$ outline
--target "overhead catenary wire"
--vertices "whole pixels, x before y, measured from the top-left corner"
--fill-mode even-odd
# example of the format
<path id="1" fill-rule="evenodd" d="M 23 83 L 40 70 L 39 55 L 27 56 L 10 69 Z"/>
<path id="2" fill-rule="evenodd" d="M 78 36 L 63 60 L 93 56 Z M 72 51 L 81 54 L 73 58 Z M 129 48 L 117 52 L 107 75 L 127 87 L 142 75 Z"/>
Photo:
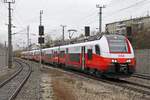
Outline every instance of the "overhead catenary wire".
<path id="1" fill-rule="evenodd" d="M 14 9 L 12 9 L 12 16 L 13 17 L 12 20 L 13 22 L 13 18 L 18 25 L 19 23 L 19 26 L 23 28 L 24 24 L 22 23 L 20 22 L 22 21 L 18 21 L 20 20 L 16 17 L 17 13 L 15 11 L 15 16 L 13 16 L 14 15 Z M 5 4 L 4 6 L 7 11 L 8 8 Z"/>
<path id="2" fill-rule="evenodd" d="M 139 1 L 126 7 L 122 8 L 110 13 L 106 14 L 104 12 L 104 17 L 103 15 L 104 19 L 112 17 L 113 14 L 114 17 L 115 14 L 119 14 L 121 12 L 132 8 L 135 7 L 146 4 L 147 2 L 146 1 L 150 2 L 148 1 L 150 0 L 143 0 Z M 96 22 L 96 20 L 90 20 L 86 22 L 86 23 L 90 24 Z M 92 13 L 91 12 L 91 16 L 90 16 L 86 18 L 92 17 Z M 82 21 L 83 23 L 86 19 L 83 21 Z M 111 15 L 111 16 L 107 16 L 110 15 Z M 94 16 L 93 15 L 93 17 L 94 17 Z"/>
<path id="3" fill-rule="evenodd" d="M 147 0 L 142 0 L 140 1 L 135 3 L 128 6 L 122 8 L 110 13 L 106 14 L 104 14 L 106 17 L 109 15 L 113 15 L 118 14 L 123 11 L 133 8 L 139 6 L 140 7 L 142 5 L 146 4 L 146 1 L 150 2 Z M 107 15 L 107 16 L 106 16 L 106 15 Z"/>

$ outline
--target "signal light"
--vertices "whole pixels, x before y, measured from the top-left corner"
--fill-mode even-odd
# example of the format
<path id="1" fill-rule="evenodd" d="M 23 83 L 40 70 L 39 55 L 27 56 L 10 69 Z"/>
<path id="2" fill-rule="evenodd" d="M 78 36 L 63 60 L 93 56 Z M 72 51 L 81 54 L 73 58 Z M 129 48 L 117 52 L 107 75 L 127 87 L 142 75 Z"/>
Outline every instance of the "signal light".
<path id="1" fill-rule="evenodd" d="M 90 36 L 90 27 L 89 26 L 85 26 L 85 36 Z"/>
<path id="2" fill-rule="evenodd" d="M 38 43 L 41 44 L 45 43 L 44 42 L 44 37 L 39 37 L 38 39 Z"/>
<path id="3" fill-rule="evenodd" d="M 39 35 L 41 35 L 39 36 L 44 35 L 44 26 L 40 25 L 39 28 Z"/>

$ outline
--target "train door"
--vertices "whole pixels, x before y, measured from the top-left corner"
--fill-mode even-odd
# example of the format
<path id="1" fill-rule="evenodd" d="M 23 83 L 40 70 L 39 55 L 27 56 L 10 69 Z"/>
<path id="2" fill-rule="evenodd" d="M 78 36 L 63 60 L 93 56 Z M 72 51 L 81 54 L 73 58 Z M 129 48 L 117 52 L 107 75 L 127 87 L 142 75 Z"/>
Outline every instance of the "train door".
<path id="1" fill-rule="evenodd" d="M 59 45 L 58 50 L 57 56 L 58 60 L 58 64 L 60 64 L 60 47 Z"/>
<path id="2" fill-rule="evenodd" d="M 83 46 L 81 52 L 82 57 L 81 60 L 82 58 L 81 62 L 82 60 L 81 65 L 83 71 L 85 67 L 85 46 Z"/>
<path id="3" fill-rule="evenodd" d="M 65 64 L 67 65 L 69 61 L 68 50 L 68 48 L 66 48 L 66 60 Z"/>

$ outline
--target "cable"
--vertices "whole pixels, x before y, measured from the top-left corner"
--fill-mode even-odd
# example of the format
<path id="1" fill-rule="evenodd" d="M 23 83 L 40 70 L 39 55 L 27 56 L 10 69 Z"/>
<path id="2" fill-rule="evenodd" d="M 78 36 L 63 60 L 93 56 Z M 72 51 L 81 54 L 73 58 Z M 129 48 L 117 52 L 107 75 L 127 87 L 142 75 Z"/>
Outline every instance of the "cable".
<path id="1" fill-rule="evenodd" d="M 142 0 L 138 2 L 137 2 L 134 4 L 128 6 L 124 8 L 118 10 L 118 12 L 124 11 L 125 10 L 136 6 L 148 0 Z"/>
<path id="2" fill-rule="evenodd" d="M 20 0 L 16 2 L 15 3 L 15 4 L 14 11 L 18 5 L 19 4 L 21 0 Z"/>
<path id="3" fill-rule="evenodd" d="M 23 23 L 21 26 L 21 24 L 15 15 L 14 17 L 13 14 L 14 13 L 12 9 L 12 17 L 17 20 L 16 21 L 19 25 L 20 23 L 21 28 L 23 25 Z M 8 9 L 6 5 L 3 6 L 7 9 Z"/>
<path id="4" fill-rule="evenodd" d="M 108 14 L 109 15 L 113 15 L 117 13 L 118 15 L 118 13 L 123 11 L 134 7 L 140 5 L 146 1 L 149 1 L 147 0 L 142 0 L 140 1 L 126 7 L 119 9 L 113 12 Z M 107 14 L 106 13 L 106 15 L 107 15 Z"/>
<path id="5" fill-rule="evenodd" d="M 86 16 L 80 19 L 82 20 L 86 20 L 94 15 L 96 12 L 95 11 Z"/>
<path id="6" fill-rule="evenodd" d="M 105 20 L 108 18 L 110 18 L 114 16 L 116 14 L 118 14 L 118 11 L 122 12 L 120 11 L 126 10 L 132 7 L 131 6 L 130 4 L 130 6 L 123 8 L 120 9 L 110 14 L 112 15 L 110 16 L 106 15 L 108 16 L 104 15 L 105 16 L 104 19 Z M 143 0 L 137 3 L 133 4 L 132 5 L 134 5 L 134 7 L 138 5 L 135 4 L 142 4 L 142 6 L 146 4 L 150 3 L 150 1 L 146 0 Z M 145 4 L 142 3 L 143 1 L 144 3 Z M 149 2 L 144 2 L 147 1 Z M 126 8 L 127 9 L 125 9 L 125 8 Z"/>
<path id="7" fill-rule="evenodd" d="M 109 14 L 109 15 L 111 15 L 111 16 L 106 16 L 105 14 L 103 17 L 105 18 L 103 18 L 103 21 L 106 20 L 108 18 L 112 17 L 112 16 L 117 13 L 118 14 L 118 13 L 131 8 L 139 5 L 144 5 L 144 4 L 147 4 L 147 2 L 144 1 L 148 1 L 149 2 L 148 0 L 142 0 L 126 7 L 119 9 L 117 11 L 115 11 Z M 92 21 L 88 22 L 88 24 L 91 24 L 97 21 L 96 20 L 92 20 Z M 144 2 L 145 2 L 145 3 Z M 144 4 L 143 3 L 144 3 Z"/>

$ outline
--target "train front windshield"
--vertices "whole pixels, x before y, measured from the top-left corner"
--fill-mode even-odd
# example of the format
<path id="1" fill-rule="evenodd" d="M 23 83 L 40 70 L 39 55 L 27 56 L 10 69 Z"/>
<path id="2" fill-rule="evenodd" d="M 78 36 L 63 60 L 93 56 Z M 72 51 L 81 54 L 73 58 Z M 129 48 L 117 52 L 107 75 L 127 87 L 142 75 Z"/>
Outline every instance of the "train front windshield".
<path id="1" fill-rule="evenodd" d="M 110 35 L 106 36 L 107 40 L 108 40 L 109 48 L 110 52 L 115 53 L 120 52 L 118 53 L 122 53 L 123 51 L 123 53 L 128 52 L 128 49 L 127 42 L 124 36 L 114 35 L 112 35 L 108 36 Z"/>

